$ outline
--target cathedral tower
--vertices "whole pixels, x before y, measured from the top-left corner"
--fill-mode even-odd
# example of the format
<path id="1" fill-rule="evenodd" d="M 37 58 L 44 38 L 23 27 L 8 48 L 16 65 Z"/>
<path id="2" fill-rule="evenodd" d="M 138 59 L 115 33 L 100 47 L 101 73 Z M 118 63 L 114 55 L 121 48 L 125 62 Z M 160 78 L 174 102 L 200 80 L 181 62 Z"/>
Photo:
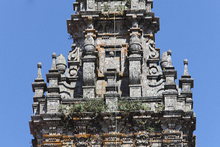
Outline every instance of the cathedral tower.
<path id="1" fill-rule="evenodd" d="M 38 72 L 37 77 L 32 85 L 34 93 L 33 112 L 30 123 L 31 134 L 34 136 L 32 143 L 34 147 L 117 147 L 195 147 L 195 137 L 192 135 L 195 128 L 196 119 L 193 110 L 193 101 L 192 96 L 193 80 L 190 75 L 188 69 L 188 61 L 184 59 L 184 73 L 179 81 L 179 85 L 176 84 L 177 72 L 172 63 L 172 52 L 169 50 L 160 55 L 160 49 L 155 46 L 155 35 L 159 30 L 159 18 L 155 16 L 151 10 L 153 6 L 153 0 L 76 0 L 74 7 L 75 12 L 67 22 L 68 33 L 73 37 L 73 43 L 67 59 L 62 55 L 52 54 L 52 64 L 51 68 L 46 75 L 47 84 L 42 77 L 41 69 L 42 67 L 41 63 L 37 64 Z"/>

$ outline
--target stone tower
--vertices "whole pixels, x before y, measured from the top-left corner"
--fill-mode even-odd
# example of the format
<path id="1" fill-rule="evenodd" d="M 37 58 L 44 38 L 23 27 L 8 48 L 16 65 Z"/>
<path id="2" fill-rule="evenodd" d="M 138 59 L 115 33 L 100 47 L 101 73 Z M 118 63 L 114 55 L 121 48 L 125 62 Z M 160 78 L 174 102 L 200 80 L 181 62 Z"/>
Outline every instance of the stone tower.
<path id="1" fill-rule="evenodd" d="M 184 59 L 184 73 L 179 81 L 179 85 L 176 84 L 177 73 L 172 63 L 172 52 L 169 50 L 160 56 L 160 49 L 155 47 L 155 34 L 159 29 L 159 18 L 155 16 L 151 10 L 153 6 L 153 0 L 76 0 L 74 7 L 75 12 L 67 22 L 68 33 L 73 37 L 73 43 L 67 59 L 62 55 L 52 54 L 52 67 L 46 75 L 47 83 L 43 80 L 41 70 L 42 66 L 40 62 L 37 66 L 38 70 L 37 77 L 32 85 L 34 93 L 33 112 L 30 123 L 31 134 L 35 137 L 32 142 L 33 147 L 116 147 L 195 147 L 195 137 L 192 135 L 195 128 L 196 119 L 193 110 L 193 101 L 192 96 L 193 80 L 188 71 L 188 61 Z"/>

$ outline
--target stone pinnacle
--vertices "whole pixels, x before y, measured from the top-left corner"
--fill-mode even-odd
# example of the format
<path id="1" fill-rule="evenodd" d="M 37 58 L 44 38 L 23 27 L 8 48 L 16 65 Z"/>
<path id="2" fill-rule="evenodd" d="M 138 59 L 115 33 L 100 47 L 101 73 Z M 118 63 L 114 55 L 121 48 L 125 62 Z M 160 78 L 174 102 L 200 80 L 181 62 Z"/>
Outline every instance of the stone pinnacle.
<path id="1" fill-rule="evenodd" d="M 186 59 L 184 59 L 184 76 L 189 76 L 188 65 L 188 60 Z"/>
<path id="2" fill-rule="evenodd" d="M 52 63 L 51 70 L 56 70 L 56 53 L 53 53 L 52 56 Z"/>
<path id="3" fill-rule="evenodd" d="M 40 61 L 37 65 L 38 70 L 37 75 L 37 79 L 42 79 L 42 72 L 41 71 L 42 67 L 42 63 Z"/>

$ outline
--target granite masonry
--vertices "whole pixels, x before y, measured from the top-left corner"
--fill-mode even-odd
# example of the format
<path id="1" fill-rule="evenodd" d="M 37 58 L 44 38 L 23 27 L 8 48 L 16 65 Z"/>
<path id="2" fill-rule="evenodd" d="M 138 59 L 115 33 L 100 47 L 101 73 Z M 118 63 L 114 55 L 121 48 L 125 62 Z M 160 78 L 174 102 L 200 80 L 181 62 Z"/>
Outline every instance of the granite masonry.
<path id="1" fill-rule="evenodd" d="M 72 36 L 73 42 L 67 58 L 62 55 L 52 54 L 52 64 L 51 68 L 46 75 L 46 82 L 42 77 L 42 64 L 38 63 L 37 68 L 38 70 L 37 77 L 32 85 L 34 94 L 33 103 L 33 113 L 30 123 L 30 130 L 34 138 L 32 142 L 33 147 L 146 147 L 195 147 L 195 137 L 193 133 L 196 123 L 196 119 L 193 109 L 192 89 L 194 85 L 188 70 L 188 61 L 184 59 L 184 72 L 179 81 L 179 85 L 176 84 L 177 72 L 172 63 L 172 54 L 171 50 L 160 54 L 160 49 L 155 46 L 155 35 L 159 30 L 159 18 L 155 16 L 151 10 L 153 6 L 153 0 L 76 0 L 73 5 L 75 12 L 67 22 L 68 33 Z"/>

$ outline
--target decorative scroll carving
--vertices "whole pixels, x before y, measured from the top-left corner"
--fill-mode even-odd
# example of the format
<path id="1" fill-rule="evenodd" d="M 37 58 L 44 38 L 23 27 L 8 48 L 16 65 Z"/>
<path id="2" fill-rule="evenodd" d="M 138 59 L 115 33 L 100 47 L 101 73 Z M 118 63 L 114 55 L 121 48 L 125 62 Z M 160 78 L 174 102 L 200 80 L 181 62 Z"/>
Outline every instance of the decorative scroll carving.
<path id="1" fill-rule="evenodd" d="M 158 72 L 159 71 L 157 66 L 151 66 L 149 69 L 149 75 L 156 75 Z"/>
<path id="2" fill-rule="evenodd" d="M 68 61 L 80 61 L 80 57 L 79 48 L 76 47 L 76 44 L 73 44 L 72 47 L 72 49 L 69 53 L 68 57 Z"/>
<path id="3" fill-rule="evenodd" d="M 159 53 L 155 48 L 155 43 L 152 39 L 148 39 L 147 41 L 147 45 L 149 48 L 149 52 L 150 50 L 149 55 L 150 59 L 155 59 L 159 58 Z"/>
<path id="4" fill-rule="evenodd" d="M 81 54 L 80 53 L 80 48 L 76 47 L 76 44 L 73 44 L 72 46 L 72 50 L 70 51 L 68 56 L 69 68 L 69 73 L 70 77 L 77 77 L 78 71 L 79 71 L 80 61 Z"/>
<path id="5" fill-rule="evenodd" d="M 71 66 L 69 70 L 69 72 L 70 76 L 75 77 L 76 77 L 78 72 L 79 68 L 78 66 Z"/>

